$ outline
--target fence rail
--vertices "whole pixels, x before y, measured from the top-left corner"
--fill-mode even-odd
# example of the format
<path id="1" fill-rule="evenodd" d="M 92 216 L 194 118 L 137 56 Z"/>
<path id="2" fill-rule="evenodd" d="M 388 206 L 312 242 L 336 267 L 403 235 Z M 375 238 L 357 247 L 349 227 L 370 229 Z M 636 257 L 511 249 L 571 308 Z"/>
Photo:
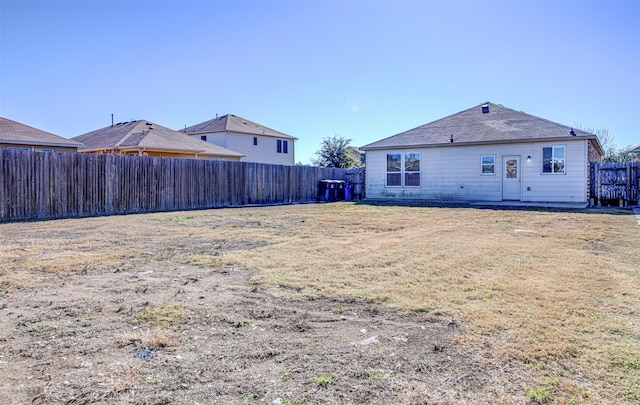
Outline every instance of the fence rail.
<path id="1" fill-rule="evenodd" d="M 623 205 L 630 206 L 639 204 L 640 162 L 635 162 L 631 163 L 590 163 L 590 196 L 593 200 L 593 204 L 598 205 Z"/>
<path id="2" fill-rule="evenodd" d="M 323 179 L 347 180 L 347 170 L 301 166 L 287 166 L 252 163 L 128 156 L 66 153 L 46 153 L 0 150 L 0 222 L 21 220 L 62 218 L 226 207 L 311 202 L 317 198 L 318 182 Z"/>

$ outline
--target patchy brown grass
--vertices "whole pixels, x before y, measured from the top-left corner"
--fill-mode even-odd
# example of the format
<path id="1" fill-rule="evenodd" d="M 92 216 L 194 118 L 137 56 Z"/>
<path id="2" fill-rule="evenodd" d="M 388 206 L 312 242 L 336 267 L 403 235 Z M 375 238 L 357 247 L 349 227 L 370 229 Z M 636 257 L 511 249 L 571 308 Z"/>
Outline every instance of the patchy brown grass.
<path id="1" fill-rule="evenodd" d="M 365 301 L 411 313 L 425 313 L 464 326 L 466 332 L 454 340 L 460 348 L 481 353 L 488 371 L 497 367 L 527 368 L 533 377 L 526 377 L 523 401 L 542 403 L 632 403 L 640 401 L 640 270 L 640 229 L 632 215 L 615 211 L 560 212 L 419 207 L 385 207 L 342 203 L 338 204 L 218 210 L 0 225 L 4 241 L 0 256 L 0 295 L 13 287 L 37 283 L 45 276 L 139 267 L 161 261 L 175 264 L 222 268 L 245 267 L 255 272 L 252 281 L 276 295 L 294 300 L 325 297 Z M 138 316 L 138 321 L 161 327 L 180 321 L 187 314 L 181 306 L 150 308 Z M 133 387 L 134 373 L 118 373 L 107 391 L 117 393 Z M 157 341 L 162 335 L 159 331 L 155 336 L 135 337 L 138 341 Z M 501 392 L 499 387 L 487 387 L 488 395 Z M 171 334 L 168 345 L 177 345 L 178 339 Z"/>
<path id="2" fill-rule="evenodd" d="M 526 364 L 539 376 L 529 389 L 549 391 L 548 401 L 591 402 L 640 399 L 640 317 L 638 303 L 640 299 L 638 253 L 640 249 L 640 230 L 632 216 L 611 214 L 489 210 L 449 208 L 418 208 L 341 205 L 329 207 L 319 206 L 301 208 L 298 217 L 284 216 L 279 220 L 289 224 L 287 230 L 268 235 L 270 245 L 244 253 L 234 259 L 260 271 L 255 278 L 286 294 L 293 292 L 313 296 L 351 297 L 383 303 L 408 311 L 422 311 L 449 318 L 468 327 L 467 335 L 458 338 L 457 343 L 473 349 L 481 348 L 491 353 L 492 361 L 503 364 Z"/>

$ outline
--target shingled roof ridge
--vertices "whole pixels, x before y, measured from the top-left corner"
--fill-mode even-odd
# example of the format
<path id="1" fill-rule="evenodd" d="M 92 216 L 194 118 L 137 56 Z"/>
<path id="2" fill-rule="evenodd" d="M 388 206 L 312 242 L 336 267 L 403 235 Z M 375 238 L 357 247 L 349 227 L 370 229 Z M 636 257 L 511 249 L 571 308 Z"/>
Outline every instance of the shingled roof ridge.
<path id="1" fill-rule="evenodd" d="M 19 133 L 21 134 L 19 141 L 34 145 L 45 145 L 68 146 L 82 146 L 81 143 L 47 131 L 13 120 L 9 118 L 0 116 L 0 127 L 6 127 L 5 123 L 8 123 L 11 127 L 6 129 L 7 133 L 3 133 L 0 129 L 0 139 L 4 140 L 3 135 L 7 138 L 6 141 L 16 141 L 15 135 L 9 135 Z M 42 139 L 42 135 L 48 138 L 49 139 Z M 25 134 L 25 128 L 29 131 Z M 27 139 L 24 138 L 25 135 Z"/>
<path id="2" fill-rule="evenodd" d="M 265 129 L 277 134 L 280 134 L 290 136 L 274 129 L 245 118 L 231 114 L 231 116 L 232 116 L 240 120 L 244 121 L 243 123 L 248 125 L 248 123 L 255 125 L 256 127 L 263 128 L 263 133 Z"/>
<path id="3" fill-rule="evenodd" d="M 144 126 L 149 121 L 143 120 L 134 120 L 130 122 L 132 123 L 136 123 L 133 128 L 126 133 L 119 141 L 115 143 L 114 147 L 119 147 L 129 138 L 133 135 L 139 133 L 137 132 L 134 133 L 134 130 L 144 122 Z M 143 130 L 143 136 L 144 134 L 144 128 Z"/>
<path id="4" fill-rule="evenodd" d="M 22 123 L 5 117 L 0 117 L 1 118 L 12 123 L 17 125 L 18 126 L 22 126 L 39 132 L 58 137 L 60 137 L 60 136 L 47 131 L 45 131 L 27 124 Z"/>
<path id="5" fill-rule="evenodd" d="M 225 119 L 232 114 L 225 114 L 219 117 L 216 113 L 216 117 L 209 120 L 192 125 L 178 131 L 186 134 L 190 133 L 200 132 L 207 127 L 215 122 Z M 225 129 L 226 127 L 226 121 L 225 123 Z"/>
<path id="6" fill-rule="evenodd" d="M 439 118 L 435 120 L 406 130 L 379 140 L 372 143 L 377 143 L 382 142 L 386 140 L 406 133 L 428 125 L 430 126 L 440 121 L 447 119 L 456 115 L 459 115 L 466 112 L 479 107 L 485 104 L 497 105 L 490 102 L 485 102 L 476 106 L 468 108 L 468 109 L 451 114 L 444 117 Z M 365 147 L 369 145 L 369 144 L 362 146 Z"/>

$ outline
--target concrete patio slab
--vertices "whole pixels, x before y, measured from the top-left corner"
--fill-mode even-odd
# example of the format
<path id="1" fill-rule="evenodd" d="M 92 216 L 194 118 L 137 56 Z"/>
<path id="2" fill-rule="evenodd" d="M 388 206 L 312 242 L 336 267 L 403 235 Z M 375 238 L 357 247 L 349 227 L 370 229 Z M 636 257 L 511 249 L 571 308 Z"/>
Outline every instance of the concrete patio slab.
<path id="1" fill-rule="evenodd" d="M 572 209 L 583 209 L 587 208 L 588 204 L 586 203 L 571 203 L 549 202 L 531 202 L 509 201 L 500 201 L 498 202 L 484 201 L 482 202 L 474 202 L 469 204 L 472 206 L 487 206 L 510 207 L 522 207 L 549 208 Z"/>

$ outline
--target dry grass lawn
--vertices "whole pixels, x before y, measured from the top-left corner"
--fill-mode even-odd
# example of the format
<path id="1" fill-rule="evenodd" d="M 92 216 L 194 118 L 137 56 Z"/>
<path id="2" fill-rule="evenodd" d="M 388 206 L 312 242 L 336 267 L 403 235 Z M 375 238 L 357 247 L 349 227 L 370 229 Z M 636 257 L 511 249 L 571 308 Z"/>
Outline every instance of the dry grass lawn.
<path id="1" fill-rule="evenodd" d="M 408 313 L 425 313 L 461 325 L 465 332 L 454 340 L 460 349 L 478 353 L 484 359 L 487 372 L 500 367 L 528 371 L 513 378 L 522 380 L 522 403 L 640 403 L 640 229 L 634 217 L 625 211 L 554 212 L 539 210 L 497 210 L 464 208 L 396 207 L 339 203 L 333 204 L 214 210 L 0 225 L 3 246 L 0 252 L 0 297 L 19 287 L 36 285 L 48 273 L 89 272 L 133 264 L 142 266 L 160 260 L 208 267 L 237 266 L 253 271 L 252 282 L 274 294 L 294 301 L 321 297 L 372 302 Z M 499 391 L 499 387 L 487 386 L 487 395 Z M 215 245 L 223 246 L 224 254 L 210 248 Z"/>

